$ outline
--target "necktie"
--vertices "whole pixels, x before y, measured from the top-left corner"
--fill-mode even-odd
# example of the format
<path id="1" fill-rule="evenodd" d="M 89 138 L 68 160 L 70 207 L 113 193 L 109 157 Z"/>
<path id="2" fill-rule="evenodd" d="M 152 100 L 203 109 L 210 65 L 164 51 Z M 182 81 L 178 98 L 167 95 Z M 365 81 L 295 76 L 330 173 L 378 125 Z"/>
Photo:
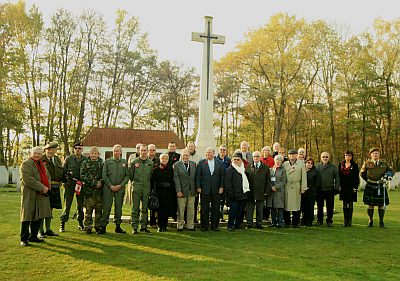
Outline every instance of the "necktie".
<path id="1" fill-rule="evenodd" d="M 188 163 L 184 163 L 186 170 L 188 170 Z"/>

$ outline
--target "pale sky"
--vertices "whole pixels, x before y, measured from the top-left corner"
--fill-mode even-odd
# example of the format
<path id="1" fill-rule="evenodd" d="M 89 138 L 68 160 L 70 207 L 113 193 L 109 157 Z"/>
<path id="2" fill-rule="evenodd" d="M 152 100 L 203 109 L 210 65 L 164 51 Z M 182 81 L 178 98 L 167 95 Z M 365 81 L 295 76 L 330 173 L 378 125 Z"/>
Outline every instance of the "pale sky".
<path id="1" fill-rule="evenodd" d="M 233 49 L 238 42 L 242 41 L 246 32 L 266 24 L 270 16 L 279 12 L 286 12 L 292 15 L 309 20 L 324 19 L 329 23 L 346 26 L 354 35 L 371 27 L 375 18 L 379 17 L 386 20 L 392 20 L 400 17 L 399 10 L 399 0 L 274 0 L 161 0 L 157 1 L 145 0 L 26 0 L 27 6 L 37 5 L 44 15 L 46 23 L 58 8 L 63 8 L 69 10 L 75 15 L 80 15 L 84 9 L 92 9 L 103 15 L 109 27 L 113 25 L 115 11 L 119 8 L 127 10 L 129 14 L 139 17 L 142 27 L 142 31 L 149 33 L 150 46 L 158 51 L 160 60 L 171 60 L 180 62 L 188 66 L 195 66 L 200 74 L 202 54 L 202 44 L 191 41 L 191 32 L 204 32 L 204 16 L 213 16 L 213 33 L 226 36 L 225 45 L 214 45 L 214 59 L 217 60 Z M 11 1 L 0 0 L 0 2 L 18 2 L 13 0 Z"/>

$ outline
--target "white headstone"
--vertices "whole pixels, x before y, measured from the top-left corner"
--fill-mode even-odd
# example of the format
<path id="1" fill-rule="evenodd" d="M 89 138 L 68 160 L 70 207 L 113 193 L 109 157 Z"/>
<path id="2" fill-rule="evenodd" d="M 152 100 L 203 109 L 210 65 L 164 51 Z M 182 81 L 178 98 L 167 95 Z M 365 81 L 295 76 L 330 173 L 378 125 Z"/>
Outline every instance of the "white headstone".
<path id="1" fill-rule="evenodd" d="M 393 178 L 389 183 L 389 188 L 390 190 L 394 190 L 397 188 L 395 187 L 400 187 L 400 172 L 397 172 L 393 177 Z"/>
<path id="2" fill-rule="evenodd" d="M 9 173 L 7 169 L 3 166 L 0 166 L 0 185 L 4 185 L 8 184 L 9 180 Z"/>
<path id="3" fill-rule="evenodd" d="M 203 53 L 202 70 L 200 87 L 199 108 L 199 127 L 196 141 L 197 151 L 204 153 L 207 147 L 215 147 L 215 142 L 213 122 L 213 103 L 214 99 L 213 88 L 213 44 L 225 44 L 225 36 L 212 34 L 212 16 L 205 16 L 205 33 L 192 33 L 192 41 L 203 42 Z"/>

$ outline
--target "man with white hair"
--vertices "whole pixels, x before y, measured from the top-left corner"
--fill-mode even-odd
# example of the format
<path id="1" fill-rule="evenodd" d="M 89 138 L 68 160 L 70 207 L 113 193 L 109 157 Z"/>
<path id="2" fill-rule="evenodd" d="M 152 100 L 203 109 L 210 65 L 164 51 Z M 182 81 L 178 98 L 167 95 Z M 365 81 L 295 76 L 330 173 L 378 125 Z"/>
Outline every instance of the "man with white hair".
<path id="1" fill-rule="evenodd" d="M 29 242 L 43 242 L 44 240 L 37 237 L 38 232 L 41 220 L 44 218 L 51 216 L 50 202 L 47 194 L 50 188 L 50 175 L 44 164 L 41 160 L 41 158 L 43 151 L 40 147 L 34 147 L 31 152 L 31 157 L 23 162 L 20 169 L 21 181 L 21 206 L 20 219 L 21 221 L 20 246 L 30 246 Z"/>
<path id="2" fill-rule="evenodd" d="M 245 167 L 252 164 L 253 163 L 253 159 L 252 154 L 249 149 L 250 149 L 250 144 L 246 141 L 242 141 L 240 145 L 240 149 L 242 154 L 242 157 L 244 161 Z"/>
<path id="3" fill-rule="evenodd" d="M 204 231 L 208 230 L 209 226 L 210 212 L 210 203 L 211 205 L 211 229 L 215 231 L 219 231 L 219 220 L 220 216 L 219 209 L 219 197 L 223 192 L 225 170 L 222 162 L 215 158 L 215 149 L 209 146 L 206 150 L 206 159 L 201 160 L 198 164 L 196 170 L 196 185 L 197 191 L 201 196 L 201 230 Z"/>

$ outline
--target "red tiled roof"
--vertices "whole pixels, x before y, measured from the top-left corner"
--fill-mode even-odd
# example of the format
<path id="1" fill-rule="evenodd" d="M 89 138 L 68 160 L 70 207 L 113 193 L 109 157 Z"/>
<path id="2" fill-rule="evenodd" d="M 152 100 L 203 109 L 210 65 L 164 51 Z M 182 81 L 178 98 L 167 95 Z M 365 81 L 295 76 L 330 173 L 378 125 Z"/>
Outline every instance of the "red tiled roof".
<path id="1" fill-rule="evenodd" d="M 82 141 L 85 146 L 110 147 L 116 144 L 119 144 L 123 147 L 135 147 L 137 143 L 150 144 L 154 144 L 158 148 L 167 148 L 170 141 L 174 141 L 176 144 L 178 149 L 182 149 L 186 146 L 184 144 L 173 131 L 161 130 L 149 130 L 133 129 L 111 128 L 93 128 L 86 136 Z"/>

